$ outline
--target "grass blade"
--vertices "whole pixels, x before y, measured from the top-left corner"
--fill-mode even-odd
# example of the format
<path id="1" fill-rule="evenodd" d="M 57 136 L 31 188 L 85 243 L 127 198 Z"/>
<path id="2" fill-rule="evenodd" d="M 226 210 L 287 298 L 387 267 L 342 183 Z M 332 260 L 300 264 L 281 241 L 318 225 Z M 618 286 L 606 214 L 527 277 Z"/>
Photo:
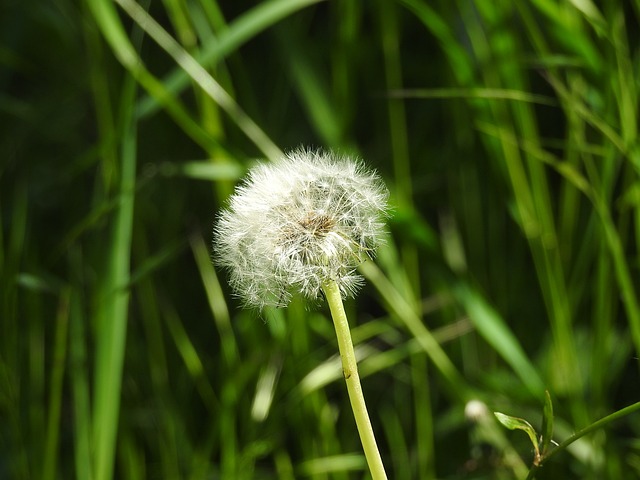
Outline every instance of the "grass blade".
<path id="1" fill-rule="evenodd" d="M 122 375 L 125 351 L 128 316 L 130 272 L 130 263 L 135 195 L 137 130 L 135 117 L 132 107 L 136 92 L 134 80 L 130 78 L 126 83 L 121 99 L 122 105 L 121 129 L 123 136 L 119 167 L 120 174 L 117 191 L 119 200 L 114 212 L 113 232 L 107 252 L 108 260 L 107 271 L 103 282 L 97 329 L 97 347 L 95 373 L 95 395 L 93 417 L 93 444 L 95 449 L 94 480 L 110 480 L 113 476 L 114 462 L 116 449 Z"/>
<path id="2" fill-rule="evenodd" d="M 231 117 L 238 126 L 268 158 L 275 159 L 282 156 L 282 152 L 268 137 L 262 130 L 240 107 L 235 101 L 211 75 L 137 3 L 132 0 L 115 0 L 119 5 L 128 13 L 135 22 L 169 54 L 200 87 L 205 92 Z"/>

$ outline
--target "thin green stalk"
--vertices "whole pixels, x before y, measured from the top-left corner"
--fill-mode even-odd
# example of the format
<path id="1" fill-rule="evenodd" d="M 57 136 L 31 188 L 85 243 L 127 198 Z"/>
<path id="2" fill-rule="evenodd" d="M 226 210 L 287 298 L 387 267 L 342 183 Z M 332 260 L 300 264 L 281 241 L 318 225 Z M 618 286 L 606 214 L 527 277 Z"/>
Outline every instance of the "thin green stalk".
<path id="1" fill-rule="evenodd" d="M 359 434 L 373 480 L 383 479 L 387 478 L 379 451 L 376 442 L 373 430 L 366 406 L 357 368 L 357 361 L 355 355 L 348 322 L 342 301 L 339 288 L 335 281 L 331 280 L 325 284 L 323 288 L 332 316 L 336 332 L 346 385 Z"/>
<path id="2" fill-rule="evenodd" d="M 527 480 L 532 480 L 535 476 L 536 472 L 551 458 L 557 454 L 567 449 L 567 447 L 582 437 L 594 431 L 604 427 L 614 421 L 640 410 L 640 402 L 637 402 L 613 413 L 598 420 L 572 435 L 559 444 L 558 446 L 543 457 L 539 464 L 532 467 L 527 477 Z"/>
<path id="3" fill-rule="evenodd" d="M 570 436 L 547 454 L 544 459 L 546 461 L 560 452 L 564 450 L 571 444 L 580 438 L 598 429 L 602 428 L 612 422 L 640 410 L 640 402 L 635 403 L 602 418 Z"/>
<path id="4" fill-rule="evenodd" d="M 422 479 L 428 480 L 436 478 L 434 468 L 435 448 L 433 421 L 435 417 L 430 396 L 430 382 L 424 380 L 429 377 L 429 366 L 424 352 L 419 352 L 411 356 L 410 362 L 412 374 L 413 402 L 414 413 L 416 421 L 415 426 L 416 431 L 415 438 L 417 449 L 416 456 L 418 477 Z"/>
<path id="5" fill-rule="evenodd" d="M 60 438 L 60 422 L 62 405 L 63 387 L 68 343 L 67 343 L 71 289 L 67 287 L 61 294 L 55 335 L 53 359 L 51 373 L 50 399 L 47 422 L 43 472 L 42 479 L 47 480 L 55 478 L 58 464 L 58 450 Z"/>
<path id="6" fill-rule="evenodd" d="M 85 320 L 82 313 L 82 299 L 78 289 L 74 288 L 70 298 L 69 339 L 69 371 L 71 386 L 71 392 L 73 417 L 75 473 L 76 479 L 91 478 L 92 466 L 93 459 L 92 454 L 90 392 L 87 370 L 87 356 L 85 338 Z M 79 262 L 79 255 L 72 253 L 72 260 L 76 269 Z"/>
<path id="7" fill-rule="evenodd" d="M 190 240 L 193 252 L 202 280 L 203 285 L 205 289 L 212 315 L 221 338 L 222 351 L 226 364 L 231 367 L 237 363 L 239 356 L 237 342 L 231 324 L 231 318 L 220 283 L 217 277 L 216 272 L 211 263 L 208 251 L 203 239 L 201 235 L 193 235 Z"/>

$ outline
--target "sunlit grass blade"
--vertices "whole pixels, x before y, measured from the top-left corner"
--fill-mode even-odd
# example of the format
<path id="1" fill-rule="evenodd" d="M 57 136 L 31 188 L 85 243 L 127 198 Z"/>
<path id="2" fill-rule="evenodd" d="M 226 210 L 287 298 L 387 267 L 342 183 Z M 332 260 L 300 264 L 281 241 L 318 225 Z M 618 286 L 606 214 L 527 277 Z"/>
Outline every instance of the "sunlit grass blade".
<path id="1" fill-rule="evenodd" d="M 366 470 L 366 463 L 363 455 L 353 454 L 343 454 L 334 456 L 311 459 L 304 462 L 297 466 L 296 470 L 300 475 L 313 477 L 326 474 L 347 471 L 361 471 Z"/>
<path id="2" fill-rule="evenodd" d="M 447 386 L 457 399 L 464 400 L 468 398 L 470 391 L 461 375 L 430 331 L 426 328 L 410 304 L 406 301 L 389 281 L 381 270 L 372 262 L 366 262 L 359 267 L 362 273 L 378 291 L 385 302 L 390 313 L 403 323 L 416 339 L 447 382 Z"/>
<path id="3" fill-rule="evenodd" d="M 101 283 L 101 296 L 99 300 L 96 329 L 97 347 L 94 382 L 93 428 L 92 432 L 94 449 L 93 476 L 95 480 L 109 480 L 113 475 L 119 418 L 122 372 L 124 361 L 128 316 L 131 244 L 132 240 L 137 151 L 135 115 L 132 108 L 136 90 L 134 80 L 130 78 L 122 92 L 121 105 L 120 127 L 123 137 L 118 167 L 120 176 L 117 185 L 118 205 L 114 212 L 112 236 L 106 250 L 107 260 L 107 271 Z"/>
<path id="4" fill-rule="evenodd" d="M 184 49 L 138 4 L 132 0 L 116 0 L 138 25 L 148 33 L 188 74 L 194 82 L 217 103 L 268 158 L 275 159 L 282 156 L 282 152 L 269 138 L 263 131 L 241 108 L 235 101 L 209 73 Z"/>
<path id="5" fill-rule="evenodd" d="M 206 377 L 206 372 L 200 356 L 185 330 L 181 320 L 171 308 L 165 308 L 165 321 L 175 346 L 203 401 L 207 408 L 213 410 L 219 406 L 220 402 L 210 382 Z"/>
<path id="6" fill-rule="evenodd" d="M 343 137 L 342 126 L 333 102 L 329 94 L 329 89 L 323 72 L 315 71 L 303 48 L 298 47 L 296 43 L 301 43 L 301 47 L 304 47 L 303 40 L 292 40 L 291 36 L 295 36 L 297 32 L 288 32 L 288 37 L 279 38 L 281 45 L 290 44 L 288 48 L 281 48 L 285 55 L 285 60 L 293 78 L 295 87 L 313 123 L 315 129 L 325 145 L 334 146 L 339 146 Z"/>
<path id="7" fill-rule="evenodd" d="M 212 66 L 251 39 L 275 24 L 298 11 L 325 0 L 271 0 L 260 3 L 252 9 L 247 11 L 231 22 L 220 32 L 216 42 L 211 42 L 206 45 L 200 55 L 194 58 L 204 67 Z M 167 77 L 162 83 L 167 87 L 167 91 L 173 96 L 177 96 L 188 86 L 189 78 L 185 70 L 176 70 Z M 140 114 L 144 116 L 151 114 L 157 109 L 157 99 L 149 98 L 143 101 L 140 106 Z M 213 17 L 218 17 L 218 13 L 214 13 Z"/>
<path id="8" fill-rule="evenodd" d="M 236 181 L 246 172 L 239 164 L 233 163 L 214 163 L 207 161 L 187 161 L 179 163 L 163 163 L 160 167 L 161 174 L 171 177 L 174 176 L 182 176 L 193 179 L 213 182 L 228 181 Z"/>
<path id="9" fill-rule="evenodd" d="M 545 386 L 535 367 L 527 357 L 519 342 L 508 327 L 503 319 L 475 292 L 468 287 L 460 284 L 454 291 L 456 296 L 464 307 L 476 329 L 482 336 L 514 370 L 532 395 L 539 396 L 544 392 Z"/>
<path id="10" fill-rule="evenodd" d="M 616 276 L 624 300 L 623 304 L 627 313 L 636 349 L 640 349 L 640 303 L 634 288 L 627 262 L 623 259 L 625 255 L 622 244 L 622 240 L 614 222 L 606 200 L 600 190 L 593 186 L 587 178 L 573 166 L 565 162 L 561 162 L 550 153 L 536 146 L 525 140 L 518 141 L 513 134 L 489 125 L 480 124 L 479 128 L 485 132 L 499 137 L 506 142 L 523 150 L 553 168 L 586 197 L 592 204 L 601 224 L 604 238 L 614 264 Z M 587 168 L 588 173 L 594 174 L 595 168 Z"/>
<path id="11" fill-rule="evenodd" d="M 388 94 L 390 98 L 421 99 L 455 99 L 459 98 L 470 99 L 483 99 L 500 100 L 522 102 L 550 106 L 557 106 L 557 102 L 554 98 L 547 96 L 535 94 L 525 91 L 502 89 L 474 88 L 465 89 L 463 88 L 435 88 L 433 89 L 411 89 L 391 90 Z"/>
<path id="12" fill-rule="evenodd" d="M 231 319 L 227 304 L 219 281 L 216 272 L 211 263 L 211 257 L 201 236 L 195 233 L 191 238 L 191 246 L 207 297 L 213 318 L 217 327 L 225 360 L 228 366 L 234 365 L 238 360 L 239 356 L 237 342 L 231 324 Z"/>
<path id="13" fill-rule="evenodd" d="M 438 10 L 427 3 L 419 0 L 402 0 L 400 3 L 404 5 L 413 12 L 430 33 L 436 37 L 440 44 L 441 48 L 445 51 L 447 59 L 450 63 L 452 72 L 459 83 L 466 86 L 471 81 L 473 74 L 473 69 L 472 60 L 464 46 L 460 44 L 454 25 L 445 18 L 447 12 Z"/>
<path id="14" fill-rule="evenodd" d="M 125 32 L 116 11 L 114 4 L 107 0 L 87 0 L 94 17 L 96 23 L 116 56 L 122 64 L 131 74 L 169 113 L 180 127 L 197 143 L 206 149 L 221 148 L 217 141 L 203 129 L 182 104 L 179 99 L 168 92 L 163 84 L 148 71 Z M 99 101 L 102 96 L 98 96 Z"/>

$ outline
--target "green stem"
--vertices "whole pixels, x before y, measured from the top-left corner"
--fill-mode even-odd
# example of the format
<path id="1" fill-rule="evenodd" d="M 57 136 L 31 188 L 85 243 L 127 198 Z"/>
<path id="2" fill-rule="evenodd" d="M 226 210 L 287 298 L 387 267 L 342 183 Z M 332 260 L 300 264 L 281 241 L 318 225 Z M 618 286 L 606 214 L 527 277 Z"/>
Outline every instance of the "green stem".
<path id="1" fill-rule="evenodd" d="M 623 417 L 640 410 L 640 402 L 637 402 L 600 419 L 592 424 L 575 433 L 563 441 L 554 449 L 544 455 L 539 464 L 532 467 L 526 479 L 526 480 L 530 480 L 534 479 L 537 472 L 550 458 L 563 451 L 571 444 L 580 438 L 598 429 L 602 428 L 608 424 Z"/>
<path id="2" fill-rule="evenodd" d="M 610 423 L 634 412 L 640 410 L 640 402 L 638 402 L 633 404 L 604 417 L 590 425 L 575 433 L 561 443 L 554 449 L 544 456 L 543 461 L 546 461 L 560 452 L 564 450 L 571 444 L 588 433 L 601 428 Z"/>
<path id="3" fill-rule="evenodd" d="M 370 419 L 367 410 L 358 372 L 356 359 L 347 318 L 345 313 L 339 288 L 336 282 L 332 280 L 325 284 L 323 288 L 333 319 L 337 337 L 344 375 L 351 404 L 364 452 L 373 480 L 386 480 L 387 478 L 379 451 L 376 442 Z"/>

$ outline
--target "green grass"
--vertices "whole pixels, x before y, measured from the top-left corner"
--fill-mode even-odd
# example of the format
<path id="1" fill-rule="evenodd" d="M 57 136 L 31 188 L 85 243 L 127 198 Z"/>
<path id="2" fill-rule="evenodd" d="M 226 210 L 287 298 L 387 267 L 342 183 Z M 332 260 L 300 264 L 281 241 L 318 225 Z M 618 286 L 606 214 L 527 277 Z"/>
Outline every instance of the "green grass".
<path id="1" fill-rule="evenodd" d="M 369 1 L 269 0 L 260 2 L 63 0 L 57 2 L 7 3 L 0 23 L 0 478 L 157 479 L 363 479 L 369 477 L 340 373 L 335 336 L 327 307 L 295 301 L 289 308 L 258 313 L 242 310 L 211 262 L 211 231 L 216 215 L 240 177 L 256 160 L 272 158 L 303 143 L 359 154 L 384 177 L 393 195 L 389 240 L 374 262 L 361 266 L 368 283 L 357 299 L 346 304 L 369 411 L 389 479 L 525 478 L 534 456 L 526 434 L 502 428 L 492 415 L 471 423 L 464 415 L 466 402 L 478 398 L 492 411 L 526 419 L 540 432 L 546 390 L 550 391 L 555 415 L 553 440 L 560 443 L 586 428 L 587 433 L 535 471 L 537 479 L 640 479 L 640 420 L 634 408 L 615 413 L 639 401 L 640 311 L 640 145 L 638 141 L 638 89 L 640 85 L 640 3 L 619 1 Z"/>

